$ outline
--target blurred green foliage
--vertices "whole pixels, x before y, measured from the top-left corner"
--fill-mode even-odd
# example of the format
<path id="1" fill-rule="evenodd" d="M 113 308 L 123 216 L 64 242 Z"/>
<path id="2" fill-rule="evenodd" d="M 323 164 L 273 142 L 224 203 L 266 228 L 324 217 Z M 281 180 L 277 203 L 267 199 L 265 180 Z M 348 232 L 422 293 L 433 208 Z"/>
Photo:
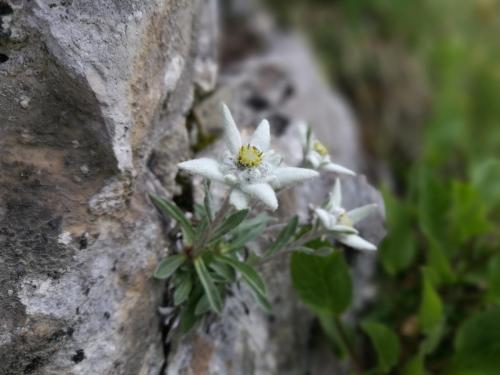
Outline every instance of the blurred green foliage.
<path id="1" fill-rule="evenodd" d="M 378 362 L 373 358 L 364 366 L 378 373 L 411 374 L 500 374 L 500 214 L 500 104 L 500 1 L 492 0 L 269 0 L 270 5 L 284 25 L 293 24 L 306 32 L 322 61 L 327 75 L 349 98 L 361 120 L 365 146 L 371 156 L 385 164 L 392 177 L 384 193 L 388 215 L 388 236 L 380 246 L 378 288 L 382 292 L 364 314 L 371 323 L 363 327 L 373 344 L 372 354 L 378 355 Z M 391 343 L 387 349 L 381 342 L 386 340 Z"/>

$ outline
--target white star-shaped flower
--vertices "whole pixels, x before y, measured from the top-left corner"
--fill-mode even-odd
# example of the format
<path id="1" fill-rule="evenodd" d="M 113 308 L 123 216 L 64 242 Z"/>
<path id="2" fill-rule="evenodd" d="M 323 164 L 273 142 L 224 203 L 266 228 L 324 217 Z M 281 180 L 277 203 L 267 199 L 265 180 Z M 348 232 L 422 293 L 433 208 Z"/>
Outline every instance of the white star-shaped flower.
<path id="1" fill-rule="evenodd" d="M 359 250 L 377 250 L 376 246 L 359 236 L 357 231 L 353 226 L 365 218 L 377 209 L 377 204 L 370 204 L 348 211 L 345 210 L 341 205 L 342 198 L 340 181 L 336 178 L 336 182 L 327 202 L 322 208 L 316 208 L 314 212 L 324 227 L 331 232 L 338 241 L 346 245 Z"/>
<path id="2" fill-rule="evenodd" d="M 328 149 L 320 142 L 312 132 L 311 127 L 302 122 L 299 126 L 303 147 L 304 161 L 314 169 L 350 175 L 355 175 L 355 172 L 338 164 L 332 162 L 330 156 Z"/>
<path id="3" fill-rule="evenodd" d="M 311 169 L 283 166 L 281 157 L 270 149 L 271 140 L 269 123 L 266 119 L 260 123 L 248 142 L 243 144 L 239 131 L 227 106 L 223 103 L 222 107 L 224 122 L 224 138 L 227 150 L 225 152 L 221 161 L 210 158 L 200 158 L 186 161 L 178 164 L 180 168 L 189 172 L 201 175 L 211 180 L 221 182 L 232 187 L 230 198 L 230 203 L 239 210 L 248 207 L 250 199 L 255 198 L 274 211 L 278 206 L 275 190 L 279 190 L 298 182 L 319 176 L 318 172 Z"/>

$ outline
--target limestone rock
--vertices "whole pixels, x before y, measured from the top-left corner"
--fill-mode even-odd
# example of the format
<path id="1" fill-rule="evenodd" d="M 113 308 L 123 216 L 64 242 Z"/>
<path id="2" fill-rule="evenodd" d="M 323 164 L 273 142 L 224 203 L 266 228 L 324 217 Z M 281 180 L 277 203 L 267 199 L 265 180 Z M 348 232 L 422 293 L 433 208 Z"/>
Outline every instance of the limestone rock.
<path id="1" fill-rule="evenodd" d="M 0 0 L 0 351 L 0 374 L 158 374 L 163 364 L 163 351 L 157 313 L 162 297 L 163 283 L 152 279 L 151 274 L 159 259 L 166 254 L 166 242 L 158 214 L 147 199 L 146 191 L 172 195 L 175 191 L 176 162 L 190 152 L 184 120 L 192 105 L 194 88 L 200 81 L 200 60 L 211 62 L 206 45 L 215 46 L 215 20 L 205 15 L 215 6 L 212 0 L 79 1 L 65 0 L 44 1 Z"/>

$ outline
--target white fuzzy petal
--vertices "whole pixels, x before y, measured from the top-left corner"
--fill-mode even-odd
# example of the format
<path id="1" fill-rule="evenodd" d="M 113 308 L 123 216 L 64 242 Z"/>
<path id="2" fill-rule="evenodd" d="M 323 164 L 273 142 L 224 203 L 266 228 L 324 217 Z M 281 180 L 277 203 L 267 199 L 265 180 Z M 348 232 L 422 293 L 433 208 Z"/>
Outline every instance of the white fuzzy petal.
<path id="1" fill-rule="evenodd" d="M 326 206 L 328 210 L 332 211 L 337 209 L 341 207 L 342 196 L 340 180 L 337 178 L 335 182 L 334 186 L 331 192 L 330 191 L 329 199 Z"/>
<path id="2" fill-rule="evenodd" d="M 309 144 L 308 143 L 308 126 L 306 122 L 302 121 L 300 121 L 297 125 L 301 143 L 303 147 L 304 148 L 308 148 Z"/>
<path id="3" fill-rule="evenodd" d="M 311 169 L 291 167 L 280 167 L 273 170 L 274 178 L 272 181 L 273 188 L 280 189 L 294 184 L 308 179 L 314 178 L 319 176 L 319 173 L 316 171 Z"/>
<path id="4" fill-rule="evenodd" d="M 241 185 L 240 189 L 245 193 L 261 201 L 272 210 L 276 210 L 278 207 L 278 202 L 275 193 L 273 189 L 269 184 L 265 183 L 255 183 L 257 184 Z"/>
<path id="5" fill-rule="evenodd" d="M 357 235 L 351 234 L 353 235 L 343 235 L 338 237 L 338 240 L 342 243 L 350 247 L 360 250 L 373 251 L 377 250 L 377 247 L 373 244 L 369 242 Z"/>
<path id="6" fill-rule="evenodd" d="M 225 142 L 227 147 L 232 154 L 237 154 L 241 146 L 241 137 L 238 129 L 229 109 L 226 104 L 222 104 L 222 108 L 224 123 L 224 132 Z"/>
<path id="7" fill-rule="evenodd" d="M 341 233 L 352 234 L 357 234 L 358 232 L 356 229 L 350 226 L 342 225 L 333 225 L 330 229 L 335 232 Z"/>
<path id="8" fill-rule="evenodd" d="M 250 140 L 250 145 L 257 147 L 260 151 L 266 152 L 270 147 L 271 138 L 270 133 L 270 128 L 268 120 L 262 120 L 253 134 Z"/>
<path id="9" fill-rule="evenodd" d="M 198 174 L 208 178 L 215 181 L 224 182 L 224 176 L 219 168 L 219 164 L 216 160 L 208 158 L 200 158 L 198 159 L 194 159 L 179 163 L 178 166 L 179 168 L 194 174 Z"/>
<path id="10" fill-rule="evenodd" d="M 240 190 L 236 189 L 231 192 L 230 197 L 230 203 L 238 210 L 246 209 L 247 208 L 249 203 L 247 196 Z"/>
<path id="11" fill-rule="evenodd" d="M 354 224 L 358 223 L 359 222 L 368 216 L 376 211 L 378 206 L 375 204 L 367 204 L 369 205 L 362 206 L 349 211 L 347 213 L 348 216 Z"/>
<path id="12" fill-rule="evenodd" d="M 310 151 L 307 155 L 306 160 L 310 163 L 312 167 L 316 169 L 320 166 L 321 162 L 321 157 L 318 153 L 314 151 Z"/>
<path id="13" fill-rule="evenodd" d="M 330 162 L 325 164 L 322 167 L 322 169 L 329 172 L 333 172 L 341 174 L 345 174 L 353 176 L 357 174 L 353 171 L 347 168 L 335 163 Z"/>
<path id="14" fill-rule="evenodd" d="M 317 208 L 316 207 L 315 212 L 318 218 L 326 229 L 331 229 L 333 225 L 331 225 L 336 223 L 334 221 L 332 224 L 332 218 L 333 218 L 331 214 L 325 210 L 321 208 Z"/>

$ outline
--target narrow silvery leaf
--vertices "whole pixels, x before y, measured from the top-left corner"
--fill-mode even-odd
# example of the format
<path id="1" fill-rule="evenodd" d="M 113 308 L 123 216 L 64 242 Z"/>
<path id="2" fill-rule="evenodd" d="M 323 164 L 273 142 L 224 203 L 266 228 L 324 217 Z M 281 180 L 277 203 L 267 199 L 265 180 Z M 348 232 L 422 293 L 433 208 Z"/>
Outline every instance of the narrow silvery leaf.
<path id="1" fill-rule="evenodd" d="M 226 104 L 222 104 L 222 108 L 224 123 L 225 141 L 227 146 L 229 150 L 232 154 L 237 154 L 241 146 L 241 137 L 238 129 L 229 109 Z"/>
<path id="2" fill-rule="evenodd" d="M 282 249 L 290 239 L 294 235 L 298 225 L 298 217 L 294 216 L 289 222 L 286 227 L 282 229 L 282 230 L 277 237 L 275 241 L 271 246 L 265 253 L 265 257 L 273 255 Z"/>
<path id="3" fill-rule="evenodd" d="M 212 263 L 211 262 L 209 267 L 218 275 L 223 279 L 228 282 L 230 282 L 234 281 L 235 275 L 234 269 L 227 264 L 219 261 L 216 257 L 215 259 Z"/>
<path id="4" fill-rule="evenodd" d="M 208 158 L 199 158 L 182 162 L 178 164 L 179 168 L 191 173 L 200 175 L 212 180 L 221 182 L 225 182 L 224 176 L 221 171 L 219 164 L 216 160 Z"/>
<path id="5" fill-rule="evenodd" d="M 347 212 L 347 216 L 351 219 L 354 225 L 355 224 L 359 222 L 371 214 L 375 212 L 376 212 L 378 206 L 375 204 L 369 204 L 358 208 L 356 208 Z"/>
<path id="6" fill-rule="evenodd" d="M 335 182 L 335 184 L 330 195 L 329 200 L 327 204 L 327 208 L 330 209 L 341 207 L 342 196 L 340 180 L 337 178 Z"/>
<path id="7" fill-rule="evenodd" d="M 201 282 L 206 295 L 210 305 L 213 311 L 219 314 L 222 310 L 222 299 L 206 267 L 202 257 L 197 257 L 194 261 L 195 268 L 198 276 Z"/>
<path id="8" fill-rule="evenodd" d="M 192 282 L 191 277 L 189 273 L 186 273 L 181 276 L 180 281 L 176 286 L 173 298 L 174 300 L 174 305 L 177 306 L 181 304 L 187 300 L 191 291 L 192 287 Z"/>
<path id="9" fill-rule="evenodd" d="M 183 265 L 187 258 L 185 254 L 178 254 L 169 256 L 161 261 L 157 267 L 154 273 L 154 277 L 160 279 L 164 279 L 168 278 L 173 275 L 178 268 Z"/>
<path id="10" fill-rule="evenodd" d="M 239 261 L 231 257 L 227 256 L 218 256 L 215 258 L 221 261 L 228 264 L 234 268 L 241 273 L 242 277 L 248 281 L 252 286 L 262 294 L 266 294 L 266 286 L 264 281 L 257 271 L 247 264 Z"/>
<path id="11" fill-rule="evenodd" d="M 210 188 L 211 182 L 209 179 L 205 179 L 204 182 L 204 206 L 207 217 L 209 222 L 212 222 L 213 218 L 212 211 L 212 202 Z"/>
<path id="12" fill-rule="evenodd" d="M 373 251 L 377 250 L 377 247 L 373 244 L 364 239 L 357 235 L 342 235 L 337 237 L 338 241 L 352 248 L 360 250 Z"/>
<path id="13" fill-rule="evenodd" d="M 199 300 L 196 306 L 195 311 L 195 315 L 199 316 L 204 314 L 210 311 L 211 307 L 207 294 L 204 294 Z"/>
<path id="14" fill-rule="evenodd" d="M 335 223 L 333 222 L 332 224 L 332 215 L 328 212 L 322 208 L 318 208 L 314 210 L 318 218 L 326 229 L 331 229 Z"/>
<path id="15" fill-rule="evenodd" d="M 238 235 L 236 235 L 234 239 L 230 242 L 230 246 L 227 250 L 227 252 L 231 252 L 239 249 L 244 246 L 249 242 L 252 241 L 262 234 L 266 227 L 268 221 L 265 221 L 254 224 L 256 225 L 249 227 L 242 231 L 238 230 Z M 244 222 L 242 226 L 246 223 Z"/>
<path id="16" fill-rule="evenodd" d="M 275 189 L 281 189 L 302 181 L 320 176 L 318 172 L 314 170 L 305 168 L 289 167 L 278 167 L 274 172 L 274 180 L 270 181 Z"/>
<path id="17" fill-rule="evenodd" d="M 358 234 L 358 231 L 354 228 L 350 226 L 342 225 L 333 225 L 330 229 L 334 232 L 348 234 Z"/>
<path id="18" fill-rule="evenodd" d="M 163 211 L 169 216 L 178 222 L 182 229 L 184 234 L 187 238 L 184 239 L 189 243 L 192 243 L 194 236 L 194 231 L 192 225 L 182 212 L 174 203 L 157 196 L 150 194 L 149 197 L 157 207 Z"/>
<path id="19" fill-rule="evenodd" d="M 258 301 L 266 310 L 270 310 L 270 305 L 267 298 L 267 289 L 264 281 L 259 273 L 253 268 L 247 264 L 239 261 L 235 259 L 228 256 L 217 256 L 216 259 L 228 264 L 237 270 L 245 281 L 250 287 L 254 292 Z"/>
<path id="20" fill-rule="evenodd" d="M 338 173 L 343 174 L 351 175 L 353 176 L 357 174 L 353 171 L 347 168 L 335 163 L 329 162 L 322 167 L 323 170 L 330 172 Z"/>
<path id="21" fill-rule="evenodd" d="M 228 233 L 232 230 L 239 226 L 244 220 L 248 214 L 249 211 L 247 209 L 238 211 L 224 219 L 224 220 L 221 224 L 216 230 L 211 240 L 216 240 L 222 236 Z"/>
<path id="22" fill-rule="evenodd" d="M 270 144 L 271 140 L 269 122 L 263 119 L 253 134 L 250 140 L 250 145 L 257 147 L 260 151 L 265 152 L 270 148 Z"/>
<path id="23" fill-rule="evenodd" d="M 190 331 L 198 321 L 199 321 L 200 317 L 195 315 L 195 309 L 199 299 L 203 293 L 196 293 L 197 288 L 193 288 L 193 293 L 191 293 L 186 303 L 181 310 L 180 315 L 179 329 L 184 334 Z"/>

